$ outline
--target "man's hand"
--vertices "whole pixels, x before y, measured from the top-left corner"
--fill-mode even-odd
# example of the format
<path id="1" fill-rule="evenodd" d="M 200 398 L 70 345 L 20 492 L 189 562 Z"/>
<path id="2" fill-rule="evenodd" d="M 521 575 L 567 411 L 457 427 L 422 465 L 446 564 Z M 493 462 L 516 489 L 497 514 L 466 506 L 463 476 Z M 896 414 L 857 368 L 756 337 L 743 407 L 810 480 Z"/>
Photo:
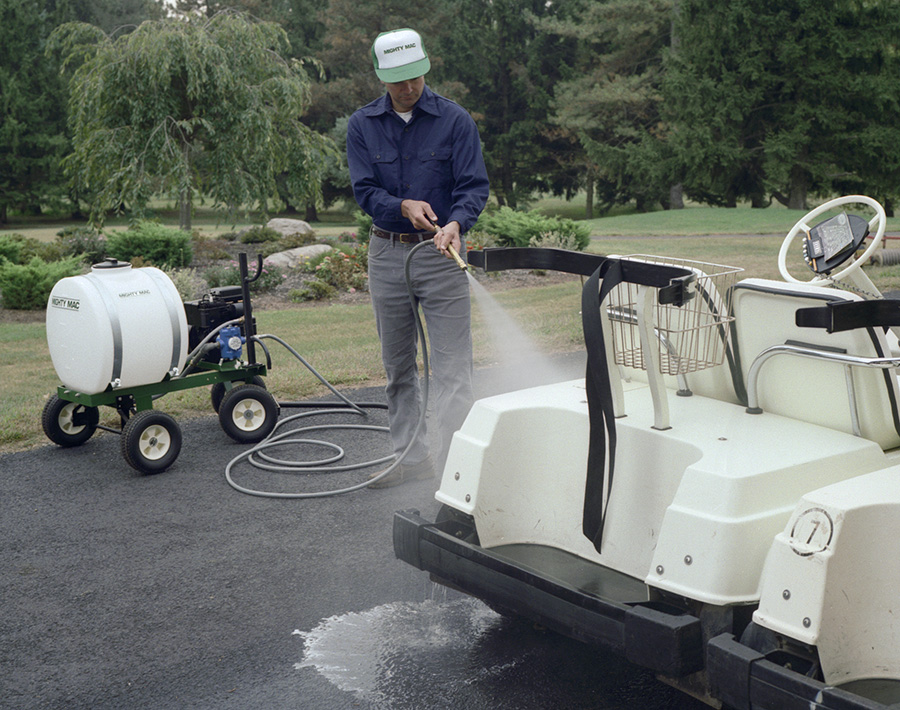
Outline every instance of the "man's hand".
<path id="1" fill-rule="evenodd" d="M 457 253 L 461 250 L 460 227 L 458 222 L 452 221 L 442 227 L 436 224 L 437 217 L 429 203 L 410 199 L 401 201 L 401 214 L 411 222 L 413 226 L 422 231 L 435 231 L 434 244 L 445 257 L 452 258 L 447 246 L 452 244 Z"/>
<path id="2" fill-rule="evenodd" d="M 401 214 L 412 223 L 415 228 L 421 231 L 432 231 L 437 220 L 437 216 L 428 202 L 408 199 L 402 201 L 401 206 Z"/>
<path id="3" fill-rule="evenodd" d="M 448 249 L 448 245 L 452 245 L 456 252 L 459 253 L 461 248 L 460 229 L 459 223 L 455 221 L 451 221 L 442 228 L 439 227 L 434 239 L 435 245 L 442 254 L 448 258 L 453 258 Z"/>

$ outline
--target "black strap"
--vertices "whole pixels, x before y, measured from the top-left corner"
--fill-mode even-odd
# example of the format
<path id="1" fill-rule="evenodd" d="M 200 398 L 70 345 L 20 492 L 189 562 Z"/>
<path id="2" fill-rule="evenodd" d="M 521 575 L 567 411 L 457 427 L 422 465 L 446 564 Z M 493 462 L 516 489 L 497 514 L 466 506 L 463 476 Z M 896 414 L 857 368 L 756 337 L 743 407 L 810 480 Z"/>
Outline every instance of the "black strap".
<path id="1" fill-rule="evenodd" d="M 823 328 L 829 333 L 841 332 L 858 328 L 900 326 L 900 300 L 890 300 L 828 302 L 825 306 L 797 309 L 795 316 L 796 325 L 802 327 Z"/>
<path id="2" fill-rule="evenodd" d="M 589 445 L 582 527 L 583 534 L 591 540 L 596 550 L 600 551 L 604 524 L 614 473 L 616 438 L 614 406 L 600 309 L 605 298 L 611 289 L 623 281 L 622 261 L 608 260 L 593 273 L 585 284 L 582 293 L 582 315 L 585 344 L 587 352 L 586 387 L 590 426 Z"/>
<path id="3" fill-rule="evenodd" d="M 582 527 L 584 535 L 592 541 L 596 550 L 600 551 L 604 522 L 613 480 L 616 444 L 615 413 L 600 307 L 607 295 L 618 284 L 625 282 L 656 288 L 657 303 L 681 306 L 695 295 L 689 285 L 696 280 L 696 274 L 687 268 L 550 248 L 519 248 L 512 247 L 468 251 L 467 262 L 488 272 L 512 269 L 547 269 L 588 276 L 582 292 L 582 315 L 585 344 L 587 352 L 586 389 L 590 424 L 589 445 Z"/>
<path id="4" fill-rule="evenodd" d="M 588 276 L 600 268 L 608 268 L 608 262 L 619 261 L 621 265 L 621 280 L 636 284 L 651 286 L 659 289 L 657 299 L 660 304 L 682 305 L 693 296 L 687 287 L 697 277 L 691 270 L 681 267 L 609 257 L 588 253 L 549 248 L 500 247 L 481 250 L 472 250 L 467 253 L 467 260 L 471 265 L 482 268 L 487 272 L 514 269 L 543 269 Z"/>

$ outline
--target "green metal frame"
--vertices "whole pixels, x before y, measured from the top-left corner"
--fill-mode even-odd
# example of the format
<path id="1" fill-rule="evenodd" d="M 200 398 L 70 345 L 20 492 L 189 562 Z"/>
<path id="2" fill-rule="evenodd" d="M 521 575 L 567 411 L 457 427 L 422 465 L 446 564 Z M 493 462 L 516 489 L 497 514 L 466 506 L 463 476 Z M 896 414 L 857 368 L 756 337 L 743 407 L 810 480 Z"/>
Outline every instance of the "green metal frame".
<path id="1" fill-rule="evenodd" d="M 117 389 L 111 389 L 95 394 L 87 394 L 70 389 L 62 385 L 58 387 L 57 394 L 60 399 L 90 407 L 111 406 L 119 409 L 120 402 L 125 398 L 130 398 L 133 402 L 135 412 L 152 409 L 154 396 L 222 382 L 227 384 L 239 381 L 250 382 L 254 376 L 265 376 L 267 372 L 265 365 L 259 364 L 244 365 L 236 361 L 229 361 L 221 364 L 202 362 L 196 366 L 202 370 L 179 378 L 172 379 L 168 377 L 161 382 L 134 387 Z"/>

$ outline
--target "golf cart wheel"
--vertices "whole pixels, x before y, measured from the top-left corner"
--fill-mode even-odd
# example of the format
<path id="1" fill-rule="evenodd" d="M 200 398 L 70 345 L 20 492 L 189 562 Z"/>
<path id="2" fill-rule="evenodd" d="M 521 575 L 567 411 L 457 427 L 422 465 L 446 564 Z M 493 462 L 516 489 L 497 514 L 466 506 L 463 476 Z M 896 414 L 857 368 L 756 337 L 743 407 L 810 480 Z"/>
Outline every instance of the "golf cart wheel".
<path id="1" fill-rule="evenodd" d="M 224 382 L 218 382 L 212 385 L 210 392 L 210 397 L 213 410 L 218 413 L 223 398 L 227 390 Z M 254 375 L 250 383 L 266 389 L 264 378 L 259 375 Z M 240 386 L 241 382 L 237 381 L 234 386 Z"/>
<path id="2" fill-rule="evenodd" d="M 96 430 L 99 420 L 99 411 L 97 407 L 87 407 L 78 403 L 63 400 L 54 394 L 49 399 L 44 407 L 42 414 L 42 427 L 45 434 L 50 440 L 62 447 L 72 447 L 81 445 L 89 439 Z"/>
<path id="3" fill-rule="evenodd" d="M 234 387 L 223 396 L 218 413 L 221 426 L 227 435 L 239 443 L 256 443 L 267 437 L 275 427 L 279 412 L 279 407 L 273 396 L 263 387 L 251 384 Z"/>
<path id="4" fill-rule="evenodd" d="M 162 472 L 171 466 L 179 455 L 182 443 L 182 434 L 179 425 L 170 415 L 152 410 L 144 410 L 131 417 L 122 429 L 121 447 L 123 456 L 127 463 L 140 472 L 150 474 Z"/>

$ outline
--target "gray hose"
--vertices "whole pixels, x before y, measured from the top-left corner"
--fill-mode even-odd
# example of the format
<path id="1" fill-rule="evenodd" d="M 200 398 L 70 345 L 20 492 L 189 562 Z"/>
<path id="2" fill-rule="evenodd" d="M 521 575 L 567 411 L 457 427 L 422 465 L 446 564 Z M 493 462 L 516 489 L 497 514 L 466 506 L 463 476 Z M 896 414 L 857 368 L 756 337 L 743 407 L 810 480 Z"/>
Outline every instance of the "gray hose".
<path id="1" fill-rule="evenodd" d="M 303 499 L 328 497 L 360 490 L 389 475 L 400 465 L 411 449 L 424 425 L 429 394 L 429 360 L 425 334 L 411 282 L 410 265 L 413 255 L 421 248 L 434 243 L 427 240 L 415 246 L 406 257 L 404 269 L 407 290 L 413 310 L 417 331 L 422 348 L 423 366 L 423 400 L 415 430 L 408 445 L 396 458 L 392 455 L 375 460 L 350 465 L 333 466 L 345 456 L 342 448 L 332 443 L 314 439 L 288 437 L 311 431 L 326 429 L 358 429 L 389 432 L 389 427 L 357 424 L 318 425 L 296 429 L 276 434 L 277 430 L 283 425 L 301 418 L 332 413 L 350 413 L 365 416 L 364 406 L 385 406 L 381 405 L 357 405 L 340 393 L 326 380 L 297 352 L 281 339 L 271 335 L 258 336 L 258 339 L 272 339 L 280 343 L 346 404 L 347 408 L 324 408 L 298 414 L 280 420 L 267 438 L 229 461 L 225 469 L 226 480 L 231 487 L 240 492 L 257 497 L 291 499 Z M 234 466 L 245 459 L 258 468 L 279 472 L 338 472 L 368 467 L 395 460 L 377 476 L 347 487 L 317 492 L 284 493 L 251 489 L 240 485 L 233 480 L 232 473 Z M 294 462 L 276 459 L 263 452 L 290 444 L 299 444 L 321 446 L 332 450 L 335 455 L 318 461 Z"/>

